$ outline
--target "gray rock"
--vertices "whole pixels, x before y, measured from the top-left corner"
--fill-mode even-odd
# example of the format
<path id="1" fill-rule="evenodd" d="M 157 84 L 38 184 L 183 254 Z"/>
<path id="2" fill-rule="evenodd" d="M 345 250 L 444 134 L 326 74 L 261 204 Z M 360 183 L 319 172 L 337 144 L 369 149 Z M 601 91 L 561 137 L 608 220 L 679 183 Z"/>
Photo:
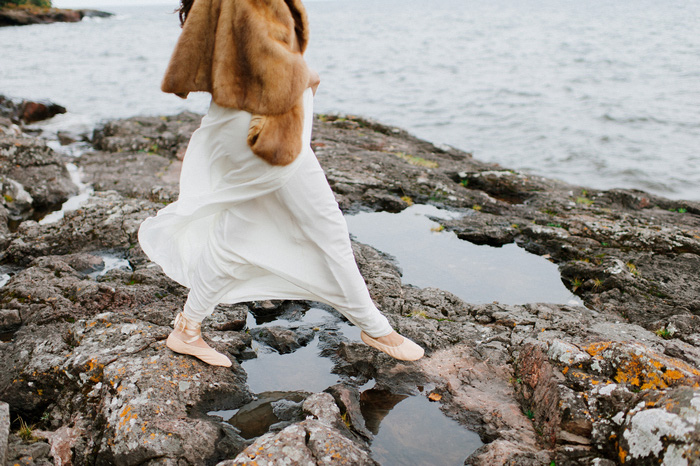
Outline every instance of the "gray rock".
<path id="1" fill-rule="evenodd" d="M 95 147 L 99 150 L 112 153 L 137 152 L 157 154 L 172 158 L 182 159 L 191 135 L 198 128 L 202 116 L 189 112 L 184 112 L 177 115 L 165 117 L 135 117 L 127 119 L 110 121 L 94 131 L 92 141 Z"/>
<path id="2" fill-rule="evenodd" d="M 20 184 L 33 201 L 32 206 L 36 209 L 44 209 L 60 205 L 77 192 L 77 188 L 73 183 L 66 168 L 59 156 L 50 149 L 44 141 L 35 138 L 23 137 L 6 137 L 0 139 L 0 174 Z"/>
<path id="3" fill-rule="evenodd" d="M 349 428 L 367 440 L 373 437 L 372 433 L 367 429 L 364 418 L 361 411 L 359 391 L 353 387 L 341 384 L 337 384 L 325 390 L 332 395 L 336 404 L 340 409 L 350 427 Z"/>
<path id="4" fill-rule="evenodd" d="M 302 412 L 302 403 L 284 399 L 279 400 L 271 403 L 273 414 L 281 421 L 285 421 L 296 420 L 297 418 L 301 418 Z"/>
<path id="5" fill-rule="evenodd" d="M 268 327 L 260 327 L 252 329 L 250 332 L 253 338 L 270 346 L 282 354 L 291 352 L 307 344 L 313 339 L 314 335 L 313 330 L 306 328 L 288 329 L 274 326 Z"/>
<path id="6" fill-rule="evenodd" d="M 640 464 L 694 465 L 700 463 L 700 388 L 680 388 L 671 391 L 653 404 L 641 402 L 626 414 L 621 437 L 621 455 L 628 461 Z"/>
<path id="7" fill-rule="evenodd" d="M 32 197 L 19 182 L 3 176 L 4 177 L 0 177 L 0 182 L 2 190 L 2 202 L 10 215 L 14 218 L 20 218 L 30 212 L 33 208 L 34 199 Z"/>
<path id="8" fill-rule="evenodd" d="M 22 319 L 18 310 L 14 309 L 0 309 L 0 333 L 8 333 L 16 331 L 22 324 Z"/>
<path id="9" fill-rule="evenodd" d="M 317 420 L 306 420 L 287 427 L 277 434 L 271 433 L 262 436 L 240 454 L 233 460 L 221 462 L 216 466 L 231 466 L 255 463 L 260 466 L 269 466 L 286 464 L 303 466 L 330 465 L 345 465 L 349 464 L 361 466 L 377 464 L 366 450 L 351 441 L 336 430 L 324 423 Z"/>
<path id="10" fill-rule="evenodd" d="M 340 417 L 340 411 L 333 398 L 329 393 L 317 393 L 310 396 L 303 402 L 302 407 L 303 410 L 306 414 L 331 427 L 337 426 L 341 420 Z"/>

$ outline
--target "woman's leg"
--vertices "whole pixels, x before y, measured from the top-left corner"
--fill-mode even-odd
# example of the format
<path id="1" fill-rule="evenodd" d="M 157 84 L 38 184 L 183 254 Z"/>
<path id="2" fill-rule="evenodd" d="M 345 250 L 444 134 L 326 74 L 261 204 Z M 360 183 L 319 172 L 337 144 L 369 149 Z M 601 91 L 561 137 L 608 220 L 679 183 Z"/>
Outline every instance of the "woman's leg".
<path id="1" fill-rule="evenodd" d="M 231 281 L 231 277 L 225 273 L 219 265 L 214 250 L 218 223 L 218 220 L 206 241 L 192 273 L 190 292 L 184 307 L 184 311 L 176 317 L 175 328 L 168 338 L 166 345 L 176 353 L 192 355 L 209 364 L 228 367 L 232 364 L 229 358 L 211 348 L 201 337 L 201 322 L 212 313 L 227 285 Z"/>
<path id="2" fill-rule="evenodd" d="M 393 330 L 387 319 L 376 307 L 371 298 L 365 282 L 358 269 L 350 241 L 346 222 L 317 160 L 313 154 L 309 154 L 302 165 L 291 179 L 279 190 L 275 192 L 278 202 L 287 208 L 296 227 L 301 233 L 301 238 L 309 252 L 305 265 L 309 270 L 309 276 L 318 278 L 308 280 L 313 292 L 321 297 L 345 316 L 354 324 L 373 337 L 381 337 L 391 334 Z"/>

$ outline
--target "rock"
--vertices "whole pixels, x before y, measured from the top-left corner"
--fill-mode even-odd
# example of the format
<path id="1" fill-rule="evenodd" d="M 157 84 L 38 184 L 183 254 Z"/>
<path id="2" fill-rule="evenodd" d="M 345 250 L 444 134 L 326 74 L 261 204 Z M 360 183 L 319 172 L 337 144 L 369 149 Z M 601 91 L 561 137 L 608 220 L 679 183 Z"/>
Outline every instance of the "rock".
<path id="1" fill-rule="evenodd" d="M 204 321 L 203 328 L 210 328 L 221 331 L 238 331 L 245 328 L 247 316 L 249 309 L 247 305 L 243 304 L 219 304 L 212 315 Z"/>
<path id="2" fill-rule="evenodd" d="M 74 254 L 63 255 L 61 259 L 77 272 L 84 274 L 88 274 L 95 271 L 100 270 L 104 267 L 105 264 L 103 258 L 97 255 L 85 253 L 78 253 Z"/>
<path id="3" fill-rule="evenodd" d="M 31 213 L 33 209 L 34 200 L 19 182 L 0 175 L 0 184 L 2 191 L 2 202 L 7 210 L 9 216 L 14 219 L 21 219 Z"/>
<path id="4" fill-rule="evenodd" d="M 287 427 L 277 434 L 271 432 L 261 437 L 248 447 L 233 460 L 221 462 L 216 466 L 230 466 L 248 464 L 256 464 L 260 466 L 271 466 L 281 464 L 292 464 L 301 466 L 330 465 L 377 465 L 368 452 L 345 437 L 338 431 L 324 423 L 317 420 L 306 420 Z"/>
<path id="5" fill-rule="evenodd" d="M 78 141 L 77 135 L 69 131 L 58 131 L 56 134 L 60 144 L 63 146 L 69 145 Z"/>
<path id="6" fill-rule="evenodd" d="M 72 10 L 49 8 L 30 8 L 32 9 L 18 8 L 14 9 L 5 7 L 0 10 L 0 27 L 7 26 L 16 26 L 36 24 L 45 24 L 57 22 L 79 22 L 82 18 L 81 13 L 76 10 Z"/>
<path id="7" fill-rule="evenodd" d="M 1 202 L 0 205 L 0 250 L 4 249 L 7 245 L 9 243 L 9 239 L 11 235 L 9 224 L 10 216 L 8 211 Z"/>
<path id="8" fill-rule="evenodd" d="M 41 226 L 35 222 L 24 222 L 4 253 L 4 261 L 25 266 L 38 257 L 55 254 L 68 254 L 108 249 L 131 250 L 137 242 L 138 227 L 144 219 L 156 213 L 160 206 L 147 201 L 125 199 L 113 192 L 97 193 L 92 197 L 78 210 L 67 212 L 62 221 Z"/>
<path id="9" fill-rule="evenodd" d="M 585 415 L 586 405 L 583 396 L 563 385 L 565 379 L 563 375 L 549 363 L 549 358 L 542 346 L 530 344 L 525 346 L 520 353 L 517 376 L 522 381 L 518 385 L 519 393 L 523 398 L 523 405 L 527 407 L 526 412 L 543 434 L 543 439 L 553 445 L 557 443 L 582 443 L 581 438 L 586 439 L 590 436 L 592 425 L 591 419 Z"/>
<path id="10" fill-rule="evenodd" d="M 54 466 L 69 466 L 73 464 L 73 455 L 72 451 L 75 447 L 78 440 L 82 432 L 77 429 L 64 426 L 53 432 L 36 431 L 37 437 L 47 439 L 50 445 L 50 452 Z"/>
<path id="11" fill-rule="evenodd" d="M 66 108 L 56 104 L 48 102 L 46 103 L 38 102 L 24 101 L 21 105 L 18 113 L 19 119 L 28 124 L 48 119 L 58 114 L 66 113 Z"/>
<path id="12" fill-rule="evenodd" d="M 340 417 L 340 411 L 333 398 L 329 393 L 317 393 L 310 396 L 303 402 L 302 407 L 303 411 L 308 415 L 316 419 L 320 422 L 330 427 L 337 427 L 338 423 L 342 424 L 342 421 Z"/>
<path id="13" fill-rule="evenodd" d="M 0 401 L 0 464 L 7 465 L 8 453 L 8 438 L 10 431 L 10 426 L 11 424 L 9 406 L 7 403 Z"/>
<path id="14" fill-rule="evenodd" d="M 271 403 L 273 414 L 281 421 L 296 421 L 302 419 L 302 402 L 296 402 L 285 399 L 279 400 Z"/>
<path id="15" fill-rule="evenodd" d="M 341 384 L 337 384 L 325 390 L 333 396 L 335 403 L 340 409 L 350 429 L 365 439 L 370 440 L 373 436 L 371 432 L 367 429 L 364 418 L 361 411 L 360 402 L 360 393 L 356 388 Z"/>
<path id="16" fill-rule="evenodd" d="M 12 333 L 18 329 L 22 324 L 22 319 L 18 310 L 14 309 L 0 309 L 0 334 Z"/>
<path id="17" fill-rule="evenodd" d="M 98 18 L 108 18 L 114 16 L 114 13 L 107 12 L 99 10 L 91 9 L 80 9 L 76 11 L 80 12 L 82 18 L 86 17 L 91 18 L 97 17 Z"/>
<path id="18" fill-rule="evenodd" d="M 245 377 L 239 366 L 227 371 L 218 370 L 191 358 L 173 354 L 163 346 L 168 329 L 106 312 L 91 319 L 40 327 L 33 325 L 23 327 L 7 349 L 12 358 L 3 361 L 0 382 L 0 397 L 10 403 L 23 417 L 30 419 L 49 418 L 60 426 L 66 425 L 78 414 L 96 420 L 84 425 L 89 451 L 96 451 L 96 461 L 132 464 L 159 457 L 175 459 L 188 458 L 192 463 L 237 453 L 242 444 L 218 423 L 189 415 L 190 411 L 203 412 L 223 403 L 241 406 L 251 398 L 245 388 Z M 225 352 L 228 344 L 220 337 L 216 347 Z M 194 437 L 189 434 L 194 428 L 199 434 Z M 237 335 L 226 335 L 232 343 Z M 102 425 L 98 432 L 92 429 Z M 32 349 L 31 353 L 20 349 Z"/>
<path id="19" fill-rule="evenodd" d="M 111 157 L 123 152 L 132 152 L 148 154 L 156 154 L 173 159 L 181 160 L 190 138 L 201 122 L 201 116 L 190 112 L 184 112 L 177 115 L 168 117 L 138 117 L 107 122 L 104 126 L 95 130 L 92 139 L 93 146 L 98 150 L 111 153 Z"/>
<path id="20" fill-rule="evenodd" d="M 655 464 L 692 465 L 700 463 L 700 388 L 680 388 L 670 391 L 656 402 L 642 402 L 626 414 L 623 428 L 619 453 L 621 462 L 632 462 L 636 464 Z"/>
<path id="21" fill-rule="evenodd" d="M 273 326 L 268 327 L 260 327 L 252 329 L 250 333 L 253 338 L 272 347 L 281 354 L 289 353 L 309 343 L 314 337 L 314 332 L 310 329 L 298 329 L 294 330 Z"/>
<path id="22" fill-rule="evenodd" d="M 33 200 L 32 205 L 34 209 L 46 209 L 59 206 L 77 191 L 63 162 L 43 141 L 29 137 L 9 138 L 0 138 L 0 175 L 19 183 Z M 9 200 L 5 197 L 5 202 L 14 202 Z"/>
<path id="23" fill-rule="evenodd" d="M 143 152 L 126 152 L 120 153 L 98 152 L 90 152 L 81 156 L 78 160 L 84 175 L 84 182 L 90 183 L 95 191 L 116 191 L 125 196 L 135 198 L 146 199 L 163 204 L 167 204 L 176 200 L 178 196 L 179 176 L 181 162 L 158 154 Z"/>
<path id="24" fill-rule="evenodd" d="M 8 453 L 7 464 L 28 464 L 40 466 L 49 466 L 53 464 L 50 460 L 50 447 L 48 443 L 35 438 L 25 440 L 14 434 L 10 434 L 8 441 Z"/>

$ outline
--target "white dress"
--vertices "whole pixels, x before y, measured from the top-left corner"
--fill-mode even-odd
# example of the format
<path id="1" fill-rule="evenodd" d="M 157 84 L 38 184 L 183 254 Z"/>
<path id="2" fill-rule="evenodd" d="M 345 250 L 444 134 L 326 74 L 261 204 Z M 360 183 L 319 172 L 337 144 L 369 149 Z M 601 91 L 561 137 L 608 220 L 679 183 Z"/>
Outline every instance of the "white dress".
<path id="1" fill-rule="evenodd" d="M 313 93 L 308 88 L 304 95 L 305 116 L 302 153 L 288 166 L 272 166 L 251 152 L 246 140 L 251 115 L 247 112 L 218 106 L 213 101 L 199 128 L 192 136 L 182 166 L 179 199 L 144 221 L 139 230 L 139 243 L 150 259 L 161 266 L 165 274 L 190 289 L 185 309 L 186 317 L 199 321 L 211 314 L 218 303 L 233 303 L 271 299 L 295 299 L 319 301 L 332 306 L 372 337 L 388 335 L 392 330 L 387 320 L 374 305 L 353 256 L 346 223 L 310 145 L 312 122 Z"/>

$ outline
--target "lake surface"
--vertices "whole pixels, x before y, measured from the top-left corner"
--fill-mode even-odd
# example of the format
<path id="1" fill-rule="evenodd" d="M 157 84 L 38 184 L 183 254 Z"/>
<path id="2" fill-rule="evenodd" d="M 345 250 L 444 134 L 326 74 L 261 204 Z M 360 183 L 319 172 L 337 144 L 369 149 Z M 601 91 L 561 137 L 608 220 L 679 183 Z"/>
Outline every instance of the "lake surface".
<path id="1" fill-rule="evenodd" d="M 421 137 L 471 151 L 477 158 L 595 188 L 634 187 L 671 197 L 700 200 L 700 10 L 700 2 L 683 0 L 610 2 L 602 0 L 357 0 L 337 1 L 307 1 L 312 34 L 307 60 L 321 73 L 323 81 L 316 100 L 316 111 L 360 114 L 403 127 Z M 67 107 L 71 113 L 52 125 L 89 129 L 100 119 L 147 114 L 171 114 L 186 109 L 204 113 L 209 101 L 205 94 L 184 101 L 159 92 L 159 83 L 179 30 L 173 6 L 118 6 L 110 9 L 119 14 L 113 19 L 90 19 L 80 23 L 0 29 L 0 93 L 15 97 L 51 99 Z"/>

